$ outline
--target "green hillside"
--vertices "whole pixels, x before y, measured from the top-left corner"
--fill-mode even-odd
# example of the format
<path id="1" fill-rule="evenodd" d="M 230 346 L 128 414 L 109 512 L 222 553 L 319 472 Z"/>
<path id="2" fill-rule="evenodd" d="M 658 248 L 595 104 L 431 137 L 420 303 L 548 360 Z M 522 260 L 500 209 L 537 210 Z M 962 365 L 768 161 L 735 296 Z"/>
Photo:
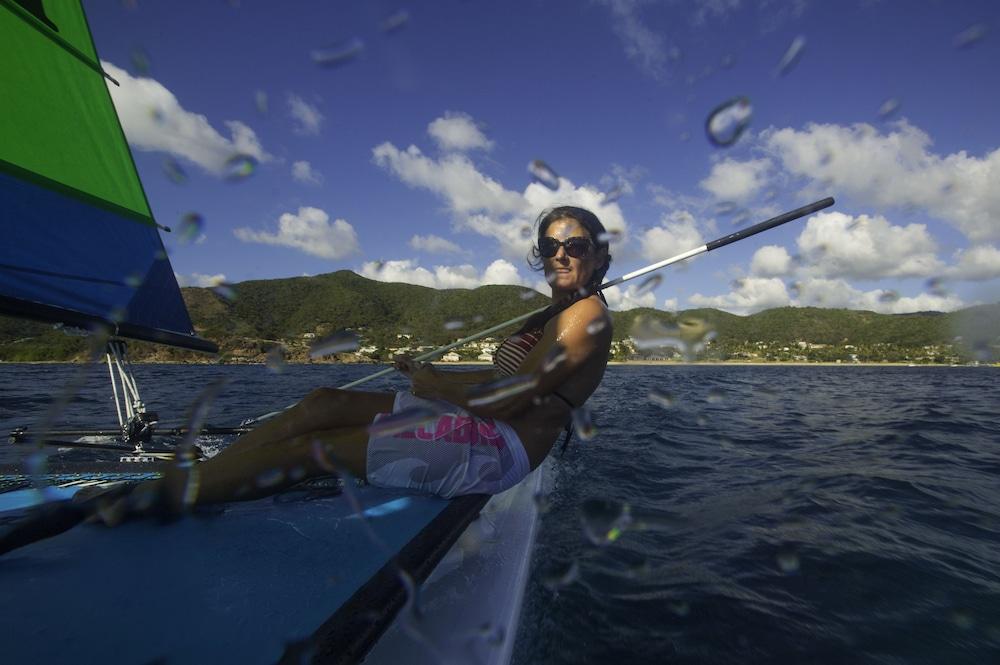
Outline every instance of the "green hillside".
<path id="1" fill-rule="evenodd" d="M 263 362 L 269 349 L 280 345 L 289 361 L 308 361 L 309 343 L 344 328 L 358 333 L 367 352 L 337 355 L 332 361 L 351 362 L 387 359 L 395 347 L 439 346 L 545 305 L 548 298 L 520 287 L 493 285 L 470 289 L 439 290 L 409 284 L 376 282 L 346 270 L 317 276 L 243 282 L 233 286 L 236 296 L 230 302 L 209 288 L 185 288 L 181 290 L 198 333 L 220 345 L 218 358 L 139 342 L 131 343 L 132 356 L 137 361 Z M 674 314 L 646 308 L 613 313 L 616 358 L 670 358 L 676 353 L 672 348 L 633 343 L 646 337 L 678 337 L 692 343 L 711 341 L 696 357 L 719 360 L 878 360 L 949 362 L 996 358 L 1000 345 L 1000 304 L 975 307 L 952 313 L 925 312 L 901 315 L 885 315 L 866 311 L 783 307 L 744 317 L 713 309 L 692 309 Z M 68 335 L 47 325 L 0 317 L 0 361 L 78 360 L 86 354 L 86 339 Z M 482 351 L 476 346 L 459 351 L 463 358 L 474 358 Z"/>

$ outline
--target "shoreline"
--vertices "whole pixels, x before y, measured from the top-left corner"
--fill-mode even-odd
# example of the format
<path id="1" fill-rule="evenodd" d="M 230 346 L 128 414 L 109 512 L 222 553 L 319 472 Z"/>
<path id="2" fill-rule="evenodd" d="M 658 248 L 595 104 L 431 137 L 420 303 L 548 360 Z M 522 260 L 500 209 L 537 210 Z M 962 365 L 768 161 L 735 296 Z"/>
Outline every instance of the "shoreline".
<path id="1" fill-rule="evenodd" d="M 965 367 L 988 368 L 1000 368 L 1000 363 L 958 364 L 890 362 L 859 362 L 841 363 L 826 361 L 704 361 L 685 362 L 670 360 L 632 360 L 630 361 L 608 361 L 608 366 L 668 366 L 681 367 L 702 366 L 763 367 L 767 366 L 826 367 L 931 367 L 948 368 Z M 138 361 L 132 360 L 131 365 L 252 366 L 266 366 L 265 362 L 231 362 L 227 363 L 178 361 Z M 286 362 L 290 366 L 314 365 L 319 366 L 387 366 L 389 362 Z M 56 361 L 0 361 L 0 366 L 9 365 L 78 365 L 86 363 L 72 360 Z M 444 362 L 438 361 L 437 364 L 443 366 L 491 366 L 492 362 L 482 361 L 470 361 Z"/>

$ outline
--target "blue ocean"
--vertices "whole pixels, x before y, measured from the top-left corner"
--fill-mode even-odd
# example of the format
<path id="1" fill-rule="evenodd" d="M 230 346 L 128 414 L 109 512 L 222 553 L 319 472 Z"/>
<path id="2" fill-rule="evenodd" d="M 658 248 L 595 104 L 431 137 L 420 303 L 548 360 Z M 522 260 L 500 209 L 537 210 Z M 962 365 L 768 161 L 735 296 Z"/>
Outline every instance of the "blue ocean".
<path id="1" fill-rule="evenodd" d="M 1000 662 L 1000 375 L 996 368 L 941 367 L 635 366 L 611 366 L 589 405 L 597 432 L 587 440 L 575 437 L 561 456 L 556 449 L 540 505 L 544 511 L 514 655 L 514 663 L 973 663 Z M 314 365 L 288 367 L 140 365 L 135 368 L 143 401 L 168 424 L 180 424 L 202 388 L 221 377 L 228 381 L 211 410 L 210 424 L 228 425 L 293 403 L 313 387 L 339 385 L 372 372 L 372 366 Z M 105 368 L 97 365 L 0 365 L 0 428 L 41 422 L 57 402 L 67 402 L 56 421 L 61 426 L 107 426 L 116 421 Z M 403 389 L 406 383 L 397 373 L 367 384 L 373 390 Z M 23 449 L 3 446 L 0 463 L 9 464 L 24 457 Z"/>

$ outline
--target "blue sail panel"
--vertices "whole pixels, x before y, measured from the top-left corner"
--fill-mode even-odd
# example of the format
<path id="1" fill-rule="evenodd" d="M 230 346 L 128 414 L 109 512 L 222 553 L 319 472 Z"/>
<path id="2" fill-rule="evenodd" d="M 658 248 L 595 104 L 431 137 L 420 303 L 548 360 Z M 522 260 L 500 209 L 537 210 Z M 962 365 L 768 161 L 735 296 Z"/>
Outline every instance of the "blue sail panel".
<path id="1" fill-rule="evenodd" d="M 214 345 L 195 336 L 187 310 L 155 225 L 113 209 L 18 177 L 0 170 L 0 301 L 0 312 L 78 326 L 104 322 L 114 325 L 119 335 L 212 352 Z"/>

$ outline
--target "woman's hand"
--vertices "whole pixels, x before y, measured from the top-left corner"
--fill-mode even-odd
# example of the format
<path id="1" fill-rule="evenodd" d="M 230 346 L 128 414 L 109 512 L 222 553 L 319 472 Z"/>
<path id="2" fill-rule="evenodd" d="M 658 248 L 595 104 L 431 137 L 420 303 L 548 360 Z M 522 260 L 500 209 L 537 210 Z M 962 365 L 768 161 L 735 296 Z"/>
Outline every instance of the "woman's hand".
<path id="1" fill-rule="evenodd" d="M 406 354 L 401 354 L 394 357 L 393 361 L 395 369 L 407 375 L 412 377 L 413 373 L 425 367 L 431 366 L 430 364 L 419 361 Z"/>
<path id="2" fill-rule="evenodd" d="M 411 391 L 413 395 L 428 399 L 437 399 L 446 398 L 441 393 L 441 382 L 438 374 L 433 365 L 426 363 L 408 374 L 411 381 Z"/>

